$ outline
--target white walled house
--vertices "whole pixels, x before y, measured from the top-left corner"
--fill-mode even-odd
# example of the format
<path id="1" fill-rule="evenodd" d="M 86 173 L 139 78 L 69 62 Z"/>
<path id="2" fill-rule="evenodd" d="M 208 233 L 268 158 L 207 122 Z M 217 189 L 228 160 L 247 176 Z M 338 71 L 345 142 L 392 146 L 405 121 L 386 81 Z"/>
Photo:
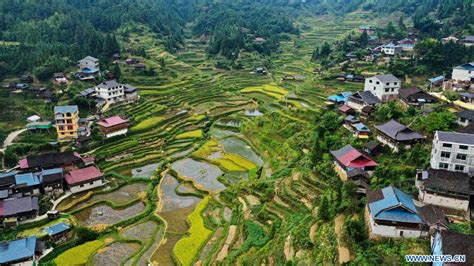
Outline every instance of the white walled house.
<path id="1" fill-rule="evenodd" d="M 365 79 L 364 91 L 369 91 L 373 93 L 377 98 L 383 102 L 399 99 L 398 98 L 399 91 L 401 87 L 401 81 L 392 74 L 385 75 L 378 75 Z"/>
<path id="2" fill-rule="evenodd" d="M 370 237 L 376 236 L 400 238 L 405 237 L 412 238 L 425 237 L 429 235 L 430 228 L 435 227 L 447 228 L 447 223 L 441 210 L 431 205 L 421 205 L 413 200 L 411 196 L 392 186 L 388 186 L 380 190 L 367 190 L 367 204 L 366 213 L 369 226 Z"/>
<path id="3" fill-rule="evenodd" d="M 474 82 L 474 62 L 470 62 L 459 66 L 454 67 L 452 73 L 452 79 L 456 81 L 470 82 Z"/>
<path id="4" fill-rule="evenodd" d="M 381 50 L 385 55 L 394 56 L 402 53 L 403 49 L 401 46 L 392 44 L 386 44 L 388 45 L 384 45 Z"/>
<path id="5" fill-rule="evenodd" d="M 81 70 L 85 68 L 94 69 L 99 69 L 100 64 L 99 63 L 99 59 L 95 58 L 91 56 L 86 56 L 86 57 L 78 61 L 78 66 Z"/>
<path id="6" fill-rule="evenodd" d="M 425 204 L 430 204 L 460 211 L 467 212 L 469 208 L 469 200 L 471 195 L 474 195 L 474 182 L 470 175 L 460 172 L 452 172 L 443 170 L 430 169 L 426 171 L 418 171 L 416 178 L 416 186 L 419 192 L 418 199 Z"/>
<path id="7" fill-rule="evenodd" d="M 472 124 L 474 120 L 474 111 L 468 110 L 463 110 L 454 114 L 457 116 L 457 123 L 462 126 L 464 127 L 468 126 Z"/>
<path id="8" fill-rule="evenodd" d="M 125 99 L 125 91 L 124 93 L 125 88 L 124 84 L 119 83 L 114 80 L 109 80 L 111 81 L 106 81 L 99 84 L 95 87 L 96 96 L 104 100 L 108 103 L 114 103 L 118 102 L 126 100 Z"/>
<path id="9" fill-rule="evenodd" d="M 104 185 L 105 183 L 103 175 L 100 170 L 93 166 L 71 171 L 65 175 L 65 179 L 67 184 L 69 188 L 72 193 L 76 193 L 92 189 Z"/>
<path id="10" fill-rule="evenodd" d="M 438 131 L 434 134 L 430 165 L 432 169 L 435 169 L 470 173 L 474 172 L 474 134 L 461 133 L 455 132 L 449 132 Z"/>

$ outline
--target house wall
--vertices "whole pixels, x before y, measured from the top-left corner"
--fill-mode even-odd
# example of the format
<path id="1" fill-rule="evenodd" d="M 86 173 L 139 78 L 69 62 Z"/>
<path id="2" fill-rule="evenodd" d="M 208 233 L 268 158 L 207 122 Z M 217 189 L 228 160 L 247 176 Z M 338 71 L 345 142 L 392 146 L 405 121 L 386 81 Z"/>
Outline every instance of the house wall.
<path id="1" fill-rule="evenodd" d="M 445 196 L 435 195 L 426 191 L 419 189 L 419 197 L 418 195 L 419 200 L 426 204 L 431 204 L 452 209 L 464 211 L 467 211 L 469 206 L 469 200 L 464 200 L 447 197 Z"/>
<path id="2" fill-rule="evenodd" d="M 474 145 L 467 145 L 460 143 L 441 142 L 438 138 L 436 133 L 433 142 L 431 156 L 430 164 L 432 169 L 443 169 L 451 171 L 458 171 L 466 173 L 473 172 L 474 170 Z M 457 154 L 466 154 L 466 160 L 457 159 Z M 449 158 L 441 157 L 442 151 L 451 153 Z M 464 170 L 455 170 L 456 165 L 460 165 L 464 166 Z M 441 168 L 440 163 L 448 164 L 448 168 Z M 461 145 L 468 146 L 468 150 L 460 149 L 460 148 Z M 453 145 L 451 148 L 447 147 L 443 147 L 444 143 Z"/>
<path id="3" fill-rule="evenodd" d="M 471 124 L 471 121 L 467 119 L 458 117 L 457 122 L 460 125 L 464 127 L 465 127 Z"/>
<path id="4" fill-rule="evenodd" d="M 74 139 L 78 137 L 79 119 L 79 114 L 77 111 L 76 113 L 60 114 L 61 113 L 55 114 L 55 124 L 58 137 L 59 141 L 60 140 Z"/>
<path id="5" fill-rule="evenodd" d="M 410 229 L 406 228 L 401 228 L 394 226 L 378 225 L 373 219 L 372 215 L 368 211 L 370 228 L 372 234 L 385 237 L 389 237 L 400 238 L 402 233 L 403 234 L 403 238 L 413 238 L 424 237 L 428 236 L 428 231 Z"/>
<path id="6" fill-rule="evenodd" d="M 398 152 L 399 150 L 398 146 L 394 144 L 390 141 L 388 140 L 383 136 L 379 134 L 377 134 L 377 140 L 384 145 L 386 145 L 390 147 L 394 152 Z"/>
<path id="7" fill-rule="evenodd" d="M 466 81 L 470 81 L 473 77 L 474 79 L 474 71 L 471 71 L 463 69 L 453 68 L 452 75 L 452 79 L 455 80 Z"/>
<path id="8" fill-rule="evenodd" d="M 334 165 L 334 169 L 337 174 L 338 174 L 342 181 L 347 181 L 347 173 L 344 168 L 342 168 L 335 160 Z"/>
<path id="9" fill-rule="evenodd" d="M 116 87 L 110 88 L 104 88 L 96 87 L 95 89 L 98 97 L 103 99 L 107 102 L 112 103 L 119 102 L 125 100 L 124 87 L 125 86 L 121 85 Z"/>
<path id="10" fill-rule="evenodd" d="M 87 67 L 90 68 L 95 68 L 99 69 L 99 64 L 98 60 L 97 62 L 90 60 L 80 60 L 78 64 L 79 68 L 82 69 Z"/>
<path id="11" fill-rule="evenodd" d="M 72 193 L 76 193 L 92 189 L 98 187 L 99 187 L 105 184 L 103 180 L 101 179 L 100 179 L 92 182 L 74 186 L 70 186 L 70 189 Z"/>
<path id="12" fill-rule="evenodd" d="M 401 81 L 387 83 L 383 83 L 376 78 L 372 77 L 366 79 L 365 82 L 364 90 L 372 92 L 373 94 L 383 102 L 385 102 L 398 99 L 399 90 L 401 86 Z"/>
<path id="13" fill-rule="evenodd" d="M 356 102 L 349 100 L 347 103 L 348 106 L 357 112 L 360 112 L 361 110 L 364 106 L 363 104 L 360 104 Z"/>

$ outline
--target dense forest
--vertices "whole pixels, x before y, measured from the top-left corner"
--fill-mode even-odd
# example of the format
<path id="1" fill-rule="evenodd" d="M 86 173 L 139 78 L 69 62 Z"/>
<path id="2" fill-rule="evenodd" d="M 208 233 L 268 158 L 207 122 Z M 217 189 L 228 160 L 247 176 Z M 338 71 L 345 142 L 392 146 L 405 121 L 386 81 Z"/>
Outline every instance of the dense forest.
<path id="1" fill-rule="evenodd" d="M 183 42 L 183 34 L 186 23 L 191 22 L 193 35 L 200 36 L 209 43 L 207 51 L 210 56 L 221 55 L 232 60 L 238 57 L 240 50 L 254 51 L 268 56 L 277 49 L 280 41 L 288 38 L 289 34 L 297 35 L 300 31 L 293 23 L 301 10 L 317 14 L 325 14 L 329 13 L 342 14 L 356 10 L 368 10 L 375 11 L 380 15 L 400 10 L 413 19 L 414 27 L 421 36 L 438 38 L 453 34 L 473 33 L 474 17 L 470 0 L 425 0 L 421 1 L 356 0 L 333 1 L 323 0 L 301 1 L 275 0 L 203 1 L 139 0 L 49 0 L 27 1 L 5 0 L 0 3 L 0 77 L 30 71 L 41 79 L 46 79 L 53 73 L 73 64 L 77 59 L 91 54 L 106 62 L 114 52 L 119 52 L 118 43 L 114 34 L 117 29 L 129 23 L 139 23 L 145 25 L 161 37 L 167 49 L 172 52 L 178 50 Z"/>

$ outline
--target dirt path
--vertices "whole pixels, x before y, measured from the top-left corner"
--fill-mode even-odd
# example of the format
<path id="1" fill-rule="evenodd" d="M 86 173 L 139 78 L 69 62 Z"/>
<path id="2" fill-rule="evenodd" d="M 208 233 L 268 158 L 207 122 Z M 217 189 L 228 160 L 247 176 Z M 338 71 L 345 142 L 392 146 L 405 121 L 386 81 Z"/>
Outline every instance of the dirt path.
<path id="1" fill-rule="evenodd" d="M 19 135 L 27 130 L 28 129 L 22 129 L 11 132 L 9 135 L 8 135 L 3 144 L 2 148 L 0 148 L 0 152 L 4 153 L 3 152 L 7 149 L 6 148 L 12 144 L 13 144 L 13 142 Z"/>
<path id="2" fill-rule="evenodd" d="M 336 217 L 335 222 L 335 233 L 337 238 L 338 246 L 338 252 L 339 264 L 342 264 L 350 261 L 350 252 L 348 248 L 344 246 L 343 246 L 341 238 L 342 236 L 342 232 L 344 221 L 344 215 L 341 214 Z"/>
<path id="3" fill-rule="evenodd" d="M 237 231 L 237 226 L 235 225 L 230 225 L 229 228 L 228 234 L 223 246 L 219 253 L 218 253 L 216 261 L 218 262 L 222 262 L 227 256 L 230 246 L 231 245 Z"/>

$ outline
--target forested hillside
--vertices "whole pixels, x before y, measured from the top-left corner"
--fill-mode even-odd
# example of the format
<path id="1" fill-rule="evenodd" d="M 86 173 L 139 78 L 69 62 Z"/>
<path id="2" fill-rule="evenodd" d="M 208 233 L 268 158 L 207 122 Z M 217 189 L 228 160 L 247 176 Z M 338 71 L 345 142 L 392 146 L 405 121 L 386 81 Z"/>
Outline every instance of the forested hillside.
<path id="1" fill-rule="evenodd" d="M 191 23 L 193 35 L 202 37 L 205 42 L 209 39 L 207 53 L 212 56 L 220 55 L 233 60 L 238 57 L 240 50 L 257 52 L 264 55 L 268 55 L 277 50 L 279 42 L 288 39 L 290 35 L 297 35 L 299 30 L 294 23 L 303 14 L 336 14 L 340 15 L 357 10 L 375 11 L 380 16 L 401 10 L 408 19 L 413 18 L 414 27 L 423 36 L 436 37 L 473 32 L 474 17 L 470 0 L 425 0 L 421 1 L 356 0 L 333 1 L 323 0 L 301 1 L 271 0 L 251 1 L 247 0 L 233 1 L 219 1 L 123 0 L 116 1 L 110 0 L 99 1 L 95 0 L 49 0 L 27 1 L 5 0 L 0 2 L 0 71 L 0 77 L 29 71 L 35 74 L 41 79 L 46 79 L 53 73 L 73 64 L 78 59 L 89 54 L 93 54 L 106 62 L 112 54 L 120 50 L 114 34 L 118 28 L 132 22 L 145 25 L 160 36 L 167 50 L 174 52 L 180 49 L 183 43 L 183 31 L 185 23 Z"/>

